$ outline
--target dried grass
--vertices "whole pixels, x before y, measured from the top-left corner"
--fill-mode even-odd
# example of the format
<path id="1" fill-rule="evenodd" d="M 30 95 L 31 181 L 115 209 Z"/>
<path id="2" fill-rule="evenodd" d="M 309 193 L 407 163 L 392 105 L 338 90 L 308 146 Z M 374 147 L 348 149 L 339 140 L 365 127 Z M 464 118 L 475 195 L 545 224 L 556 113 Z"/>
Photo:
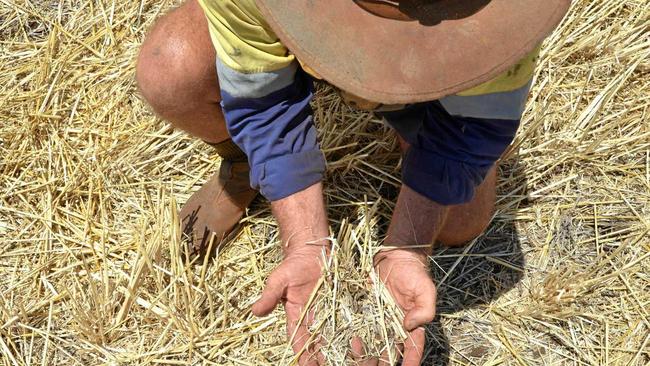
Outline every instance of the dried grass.
<path id="1" fill-rule="evenodd" d="M 291 363 L 281 310 L 261 319 L 253 317 L 249 310 L 267 276 L 280 260 L 277 229 L 266 203 L 259 199 L 251 209 L 238 238 L 209 262 L 189 264 L 181 256 L 176 210 L 220 163 L 208 148 L 167 126 L 150 113 L 137 94 L 133 77 L 135 56 L 144 33 L 156 17 L 174 5 L 170 2 L 137 2 L 0 0 L 0 261 L 0 363 L 4 365 L 57 364 L 196 364 L 271 365 Z M 439 316 L 429 328 L 426 364 L 586 364 L 643 365 L 650 363 L 650 120 L 650 5 L 647 1 L 577 0 L 559 30 L 546 43 L 520 135 L 501 165 L 497 214 L 485 235 L 461 249 L 438 249 L 431 260 L 439 293 Z M 383 237 L 399 184 L 399 155 L 394 137 L 373 115 L 351 111 L 326 87 L 321 87 L 314 103 L 322 141 L 329 161 L 327 191 L 332 229 L 338 239 L 339 255 L 332 262 L 316 302 L 330 361 L 340 364 L 350 335 L 358 333 L 369 339 L 387 331 L 373 346 L 377 353 L 399 333 L 399 316 L 369 281 L 371 252 Z"/>

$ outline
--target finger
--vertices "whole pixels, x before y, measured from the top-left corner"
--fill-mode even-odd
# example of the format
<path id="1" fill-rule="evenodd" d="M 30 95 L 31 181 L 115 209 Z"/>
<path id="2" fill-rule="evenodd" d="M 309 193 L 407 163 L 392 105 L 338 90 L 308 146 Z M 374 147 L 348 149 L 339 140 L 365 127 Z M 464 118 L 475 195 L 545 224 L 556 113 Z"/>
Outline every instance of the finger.
<path id="1" fill-rule="evenodd" d="M 351 342 L 351 354 L 352 358 L 356 363 L 357 365 L 364 366 L 378 366 L 379 358 L 370 358 L 366 359 L 367 355 L 367 352 L 364 344 L 360 337 L 354 337 Z"/>
<path id="2" fill-rule="evenodd" d="M 378 366 L 393 366 L 393 365 L 390 358 L 389 352 L 387 350 L 383 352 L 382 353 L 378 361 Z"/>
<path id="3" fill-rule="evenodd" d="M 354 360 L 356 361 L 360 361 L 365 355 L 365 347 L 363 342 L 360 337 L 354 337 L 351 341 L 351 354 Z"/>
<path id="4" fill-rule="evenodd" d="M 276 269 L 270 276 L 259 300 L 252 305 L 252 313 L 256 316 L 265 316 L 272 312 L 285 295 L 286 286 L 286 282 Z"/>
<path id="5" fill-rule="evenodd" d="M 403 324 L 405 329 L 409 332 L 432 321 L 435 315 L 436 294 L 435 285 L 430 280 L 428 284 L 422 284 L 425 288 L 421 290 L 414 300 L 414 307 L 408 311 L 405 316 Z"/>
<path id="6" fill-rule="evenodd" d="M 388 350 L 384 351 L 380 357 L 378 365 L 381 366 L 393 366 L 398 364 L 398 361 L 403 353 L 403 344 L 397 344 L 391 355 Z"/>
<path id="7" fill-rule="evenodd" d="M 286 303 L 285 308 L 287 319 L 287 334 L 293 350 L 298 357 L 298 364 L 302 366 L 305 365 L 313 366 L 326 364 L 324 357 L 320 351 L 321 341 L 317 335 L 312 338 L 308 328 L 313 322 L 315 318 L 315 313 L 312 309 L 307 312 L 301 322 L 304 310 L 298 305 L 291 303 Z"/>
<path id="8" fill-rule="evenodd" d="M 308 347 L 311 353 L 318 361 L 319 365 L 326 365 L 326 361 L 321 351 L 322 346 L 324 342 L 321 335 L 317 334 L 312 336 L 309 332 L 308 327 L 312 325 L 316 320 L 316 313 L 314 309 L 310 309 L 306 317 L 306 321 L 305 325 L 308 333 L 312 339 Z"/>
<path id="9" fill-rule="evenodd" d="M 318 365 L 316 352 L 313 343 L 309 341 L 311 336 L 308 329 L 309 320 L 313 320 L 313 315 L 310 311 L 299 325 L 302 314 L 302 310 L 298 307 L 291 304 L 286 304 L 285 309 L 287 317 L 287 334 L 293 350 L 296 355 L 299 355 L 299 365 L 306 365 L 313 366 Z"/>
<path id="10" fill-rule="evenodd" d="M 312 347 L 313 349 L 313 353 L 318 361 L 318 365 L 322 365 L 323 366 L 327 365 L 325 358 L 322 352 L 321 353 L 322 341 L 319 335 L 317 337 Z"/>
<path id="11" fill-rule="evenodd" d="M 397 344 L 392 354 L 390 354 L 387 350 L 383 352 L 378 361 L 378 366 L 387 366 L 402 365 L 398 361 L 403 353 L 404 349 L 403 344 Z"/>
<path id="12" fill-rule="evenodd" d="M 404 343 L 404 351 L 403 355 L 402 366 L 418 366 L 420 365 L 424 349 L 425 339 L 425 329 L 422 327 L 418 327 L 418 328 L 410 332 L 407 338 Z"/>
<path id="13" fill-rule="evenodd" d="M 326 365 L 324 358 L 320 352 L 313 349 L 313 347 L 309 347 L 301 356 L 298 363 L 301 366 L 317 366 Z"/>
<path id="14" fill-rule="evenodd" d="M 320 355 L 318 348 L 310 340 L 311 336 L 306 325 L 295 326 L 295 322 L 293 326 L 288 326 L 287 331 L 289 336 L 294 338 L 290 339 L 294 353 L 299 356 L 299 366 L 317 366 L 320 364 L 319 359 L 322 359 L 322 355 Z"/>

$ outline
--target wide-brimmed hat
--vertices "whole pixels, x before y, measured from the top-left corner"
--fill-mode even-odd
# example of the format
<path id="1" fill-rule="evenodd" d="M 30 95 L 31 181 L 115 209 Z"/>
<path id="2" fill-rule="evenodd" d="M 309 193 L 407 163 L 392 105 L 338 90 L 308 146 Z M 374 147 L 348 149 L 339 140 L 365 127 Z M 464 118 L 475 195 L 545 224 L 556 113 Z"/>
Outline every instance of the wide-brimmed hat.
<path id="1" fill-rule="evenodd" d="M 395 1 L 373 0 L 256 0 L 260 10 L 285 46 L 299 59 L 335 86 L 366 99 L 383 103 L 409 103 L 432 100 L 471 88 L 504 72 L 536 47 L 558 25 L 570 6 L 570 0 L 409 0 Z"/>

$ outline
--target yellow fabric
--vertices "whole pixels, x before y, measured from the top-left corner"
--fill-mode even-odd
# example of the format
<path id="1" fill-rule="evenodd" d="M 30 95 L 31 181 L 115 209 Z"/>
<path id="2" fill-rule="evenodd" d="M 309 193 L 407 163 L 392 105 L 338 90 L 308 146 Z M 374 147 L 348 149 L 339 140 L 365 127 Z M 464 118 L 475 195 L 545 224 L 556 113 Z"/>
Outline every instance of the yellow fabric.
<path id="1" fill-rule="evenodd" d="M 294 57 L 281 42 L 264 19 L 256 5 L 254 0 L 198 0 L 207 18 L 211 37 L 219 58 L 226 66 L 243 73 L 267 72 L 277 70 L 287 66 L 294 61 Z"/>
<path id="2" fill-rule="evenodd" d="M 541 47 L 536 48 L 508 70 L 489 81 L 459 93 L 456 95 L 463 96 L 472 96 L 503 92 L 513 91 L 524 86 L 530 81 L 533 76 L 536 62 L 540 52 Z"/>

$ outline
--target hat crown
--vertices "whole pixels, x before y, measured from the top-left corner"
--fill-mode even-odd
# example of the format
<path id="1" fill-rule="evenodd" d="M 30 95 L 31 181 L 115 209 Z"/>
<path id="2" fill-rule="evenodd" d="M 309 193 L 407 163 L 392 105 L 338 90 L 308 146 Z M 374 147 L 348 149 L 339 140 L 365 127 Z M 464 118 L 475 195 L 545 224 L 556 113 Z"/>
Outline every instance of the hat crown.
<path id="1" fill-rule="evenodd" d="M 390 19 L 402 21 L 417 21 L 424 25 L 434 25 L 438 24 L 444 20 L 459 19 L 468 17 L 476 13 L 489 4 L 491 0 L 352 0 L 359 6 L 368 12 L 380 17 Z"/>

